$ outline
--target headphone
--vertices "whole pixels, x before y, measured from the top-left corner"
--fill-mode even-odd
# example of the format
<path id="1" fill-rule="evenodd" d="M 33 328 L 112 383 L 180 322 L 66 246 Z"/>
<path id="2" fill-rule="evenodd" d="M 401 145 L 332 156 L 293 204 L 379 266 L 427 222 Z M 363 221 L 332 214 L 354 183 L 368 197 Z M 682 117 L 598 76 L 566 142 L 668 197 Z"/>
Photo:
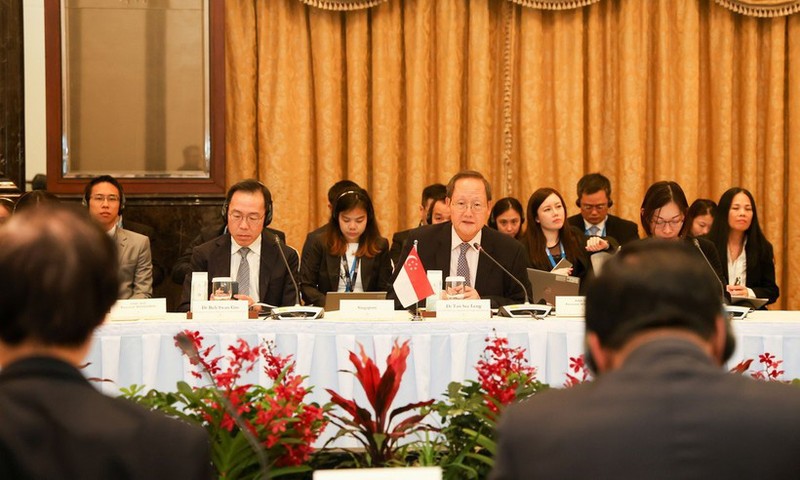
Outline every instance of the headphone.
<path id="1" fill-rule="evenodd" d="M 243 191 L 250 192 L 259 191 L 262 193 L 265 203 L 266 211 L 262 228 L 269 226 L 273 218 L 273 203 L 270 190 L 261 182 L 255 179 L 248 179 L 238 182 L 229 188 L 225 201 L 221 209 L 221 214 L 227 226 L 229 205 L 234 194 L 238 191 Z"/>
<path id="2" fill-rule="evenodd" d="M 88 209 L 92 189 L 96 185 L 102 183 L 108 183 L 114 186 L 118 190 L 120 198 L 120 203 L 117 215 L 121 215 L 125 208 L 126 202 L 126 198 L 121 184 L 113 177 L 108 175 L 104 175 L 93 178 L 86 186 L 81 204 Z"/>
<path id="3" fill-rule="evenodd" d="M 374 219 L 374 207 L 365 190 L 361 189 L 353 189 L 341 193 L 336 199 L 331 209 L 331 213 L 330 222 L 335 225 L 338 220 L 338 214 L 342 212 L 337 211 L 337 207 L 340 200 L 347 195 L 355 195 L 356 197 L 361 199 L 364 204 L 367 215 L 367 221 Z"/>
<path id="4" fill-rule="evenodd" d="M 613 206 L 613 201 L 609 195 L 607 195 L 608 201 L 607 207 L 610 208 Z M 578 198 L 575 203 L 576 203 L 576 206 L 580 209 L 582 208 L 580 200 L 580 198 Z"/>

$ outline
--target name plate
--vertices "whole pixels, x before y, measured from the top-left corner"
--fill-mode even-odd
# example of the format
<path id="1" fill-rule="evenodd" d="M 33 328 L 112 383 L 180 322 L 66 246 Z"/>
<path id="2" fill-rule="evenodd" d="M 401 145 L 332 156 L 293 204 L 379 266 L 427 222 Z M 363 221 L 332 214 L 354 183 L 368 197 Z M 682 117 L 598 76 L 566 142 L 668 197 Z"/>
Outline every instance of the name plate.
<path id="1" fill-rule="evenodd" d="M 247 320 L 249 308 L 247 301 L 231 300 L 221 300 L 219 301 L 195 301 L 192 305 L 192 319 L 195 320 Z"/>
<path id="2" fill-rule="evenodd" d="M 477 300 L 439 300 L 436 304 L 436 316 L 438 319 L 459 320 L 484 320 L 491 317 L 491 302 L 487 299 L 481 299 Z"/>
<path id="3" fill-rule="evenodd" d="M 118 300 L 110 310 L 108 318 L 110 321 L 125 320 L 132 320 L 152 318 L 162 318 L 166 313 L 166 298 L 152 298 L 150 299 L 128 299 Z"/>
<path id="4" fill-rule="evenodd" d="M 581 317 L 585 316 L 585 296 L 555 296 L 555 314 L 559 317 Z"/>
<path id="5" fill-rule="evenodd" d="M 394 300 L 367 300 L 341 299 L 339 313 L 355 319 L 370 319 L 393 318 L 394 314 Z"/>

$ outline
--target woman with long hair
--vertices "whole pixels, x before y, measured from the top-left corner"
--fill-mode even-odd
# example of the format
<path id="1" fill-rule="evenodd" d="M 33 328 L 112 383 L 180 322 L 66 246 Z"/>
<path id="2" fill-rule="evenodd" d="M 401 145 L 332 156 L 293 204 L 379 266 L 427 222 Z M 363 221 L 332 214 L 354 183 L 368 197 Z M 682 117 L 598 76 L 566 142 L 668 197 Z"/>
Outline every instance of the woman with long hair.
<path id="1" fill-rule="evenodd" d="M 717 250 L 712 242 L 704 238 L 695 238 L 690 233 L 690 226 L 686 220 L 689 205 L 684 192 L 680 185 L 673 181 L 660 181 L 652 184 L 648 189 L 641 205 L 640 216 L 641 224 L 647 236 L 657 238 L 672 240 L 684 240 L 694 245 L 698 251 L 698 260 L 707 262 L 722 283 L 723 270 Z M 725 297 L 724 290 L 720 282 L 720 294 Z"/>
<path id="2" fill-rule="evenodd" d="M 387 291 L 389 279 L 391 275 L 391 264 L 388 253 L 389 247 L 388 241 L 380 235 L 371 199 L 365 189 L 355 188 L 341 193 L 333 204 L 331 217 L 325 230 L 316 235 L 303 251 L 300 272 L 300 286 L 305 303 L 324 307 L 327 292 L 333 291 L 344 292 Z"/>
<path id="3" fill-rule="evenodd" d="M 488 225 L 492 228 L 512 237 L 519 240 L 523 236 L 525 218 L 524 211 L 520 201 L 513 197 L 504 197 L 495 202 L 488 221 Z"/>
<path id="4" fill-rule="evenodd" d="M 527 249 L 532 267 L 536 269 L 554 272 L 584 278 L 588 272 L 590 265 L 586 252 L 604 250 L 610 245 L 599 237 L 591 237 L 585 249 L 582 232 L 568 224 L 566 206 L 562 196 L 555 189 L 546 187 L 536 190 L 529 199 L 527 207 L 527 216 L 530 224 L 521 240 Z M 563 258 L 569 261 L 572 267 L 554 269 Z"/>
<path id="5" fill-rule="evenodd" d="M 708 234 L 713 223 L 717 205 L 713 200 L 700 198 L 694 201 L 690 206 L 687 212 L 686 218 L 686 222 L 689 227 L 689 232 L 692 236 L 697 237 Z"/>
<path id="6" fill-rule="evenodd" d="M 724 282 L 729 293 L 735 297 L 764 298 L 768 299 L 768 304 L 773 303 L 778 299 L 780 291 L 775 279 L 773 247 L 763 234 L 759 224 L 756 205 L 752 193 L 742 187 L 734 187 L 724 192 L 718 203 L 717 218 L 712 227 L 708 237 L 715 244 L 724 265 Z"/>

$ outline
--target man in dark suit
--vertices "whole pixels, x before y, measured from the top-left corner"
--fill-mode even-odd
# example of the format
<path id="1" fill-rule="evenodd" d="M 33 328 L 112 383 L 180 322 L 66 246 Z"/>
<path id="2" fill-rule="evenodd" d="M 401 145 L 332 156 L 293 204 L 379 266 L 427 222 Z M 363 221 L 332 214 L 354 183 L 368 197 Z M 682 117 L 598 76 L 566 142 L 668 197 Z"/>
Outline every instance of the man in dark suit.
<path id="1" fill-rule="evenodd" d="M 427 186 L 423 189 L 421 203 L 419 207 L 420 217 L 419 224 L 414 228 L 397 232 L 393 236 L 389 256 L 394 265 L 397 265 L 401 254 L 402 248 L 406 240 L 414 229 L 430 223 L 427 220 L 427 215 L 433 203 L 437 201 L 445 201 L 446 197 L 446 186 L 438 183 Z"/>
<path id="2" fill-rule="evenodd" d="M 730 327 L 723 315 L 718 283 L 708 266 L 698 261 L 690 244 L 650 239 L 630 244 L 606 263 L 600 276 L 589 286 L 586 301 L 586 342 L 597 376 L 595 381 L 564 390 L 552 390 L 508 409 L 501 417 L 496 461 L 491 480 L 551 478 L 635 479 L 746 478 L 795 479 L 800 473 L 800 389 L 781 384 L 762 382 L 726 372 L 723 366 L 734 348 Z"/>
<path id="3" fill-rule="evenodd" d="M 569 223 L 585 233 L 586 237 L 597 236 L 602 237 L 613 246 L 620 246 L 639 238 L 637 225 L 633 222 L 609 214 L 608 209 L 614 205 L 611 196 L 611 184 L 608 178 L 599 173 L 591 173 L 582 177 L 577 184 L 577 199 L 576 203 L 581 212 L 568 218 Z"/>
<path id="4" fill-rule="evenodd" d="M 499 262 L 530 291 L 526 270 L 529 263 L 528 257 L 521 243 L 485 225 L 491 208 L 491 189 L 489 183 L 478 171 L 462 171 L 455 175 L 447 185 L 447 204 L 451 211 L 451 221 L 435 225 L 426 226 L 413 230 L 406 241 L 392 277 L 393 283 L 416 239 L 420 259 L 426 270 L 442 270 L 445 276 L 462 276 L 466 277 L 465 299 L 490 299 L 493 309 L 503 305 L 524 302 L 525 294 L 521 286 L 489 259 L 483 257 L 473 245 L 479 244 L 483 250 Z M 391 288 L 387 298 L 395 298 Z"/>
<path id="5" fill-rule="evenodd" d="M 0 231 L 0 276 L 5 280 L 0 291 L 0 439 L 0 479 L 89 479 L 112 478 L 141 479 L 212 479 L 212 467 L 207 435 L 202 429 L 142 408 L 128 401 L 104 396 L 87 381 L 79 370 L 90 347 L 92 335 L 116 300 L 118 291 L 118 261 L 114 241 L 82 210 L 63 205 L 48 205 L 46 209 L 36 208 L 17 214 Z"/>
<path id="6" fill-rule="evenodd" d="M 295 305 L 297 295 L 290 275 L 281 257 L 281 249 L 294 275 L 298 273 L 298 254 L 282 242 L 276 244 L 275 237 L 264 230 L 265 225 L 271 222 L 273 209 L 271 193 L 261 182 L 251 179 L 238 182 L 228 190 L 223 210 L 227 219 L 228 232 L 194 249 L 191 261 L 192 272 L 209 272 L 209 296 L 213 277 L 231 277 L 238 282 L 239 293 L 235 298 L 248 301 L 250 305 L 261 303 L 276 306 Z M 191 295 L 191 275 L 186 274 L 179 311 L 189 311 Z"/>

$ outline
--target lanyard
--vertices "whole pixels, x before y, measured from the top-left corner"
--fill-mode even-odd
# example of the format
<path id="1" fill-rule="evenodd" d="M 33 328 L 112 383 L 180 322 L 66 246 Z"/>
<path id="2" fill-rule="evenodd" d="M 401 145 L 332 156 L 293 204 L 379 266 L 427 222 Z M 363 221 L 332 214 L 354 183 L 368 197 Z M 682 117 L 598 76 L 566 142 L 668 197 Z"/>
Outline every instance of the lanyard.
<path id="1" fill-rule="evenodd" d="M 355 256 L 351 267 L 349 270 L 347 264 L 346 255 L 341 257 L 341 261 L 345 276 L 344 275 L 345 285 L 345 292 L 353 292 L 358 273 L 358 268 L 360 261 L 360 257 Z"/>
<path id="2" fill-rule="evenodd" d="M 556 267 L 556 263 L 554 258 L 552 254 L 551 253 L 549 248 L 546 248 L 545 250 L 551 265 L 551 269 Z M 560 254 L 562 258 L 563 258 L 565 254 L 563 244 L 563 242 L 559 242 L 559 246 L 561 254 Z"/>

